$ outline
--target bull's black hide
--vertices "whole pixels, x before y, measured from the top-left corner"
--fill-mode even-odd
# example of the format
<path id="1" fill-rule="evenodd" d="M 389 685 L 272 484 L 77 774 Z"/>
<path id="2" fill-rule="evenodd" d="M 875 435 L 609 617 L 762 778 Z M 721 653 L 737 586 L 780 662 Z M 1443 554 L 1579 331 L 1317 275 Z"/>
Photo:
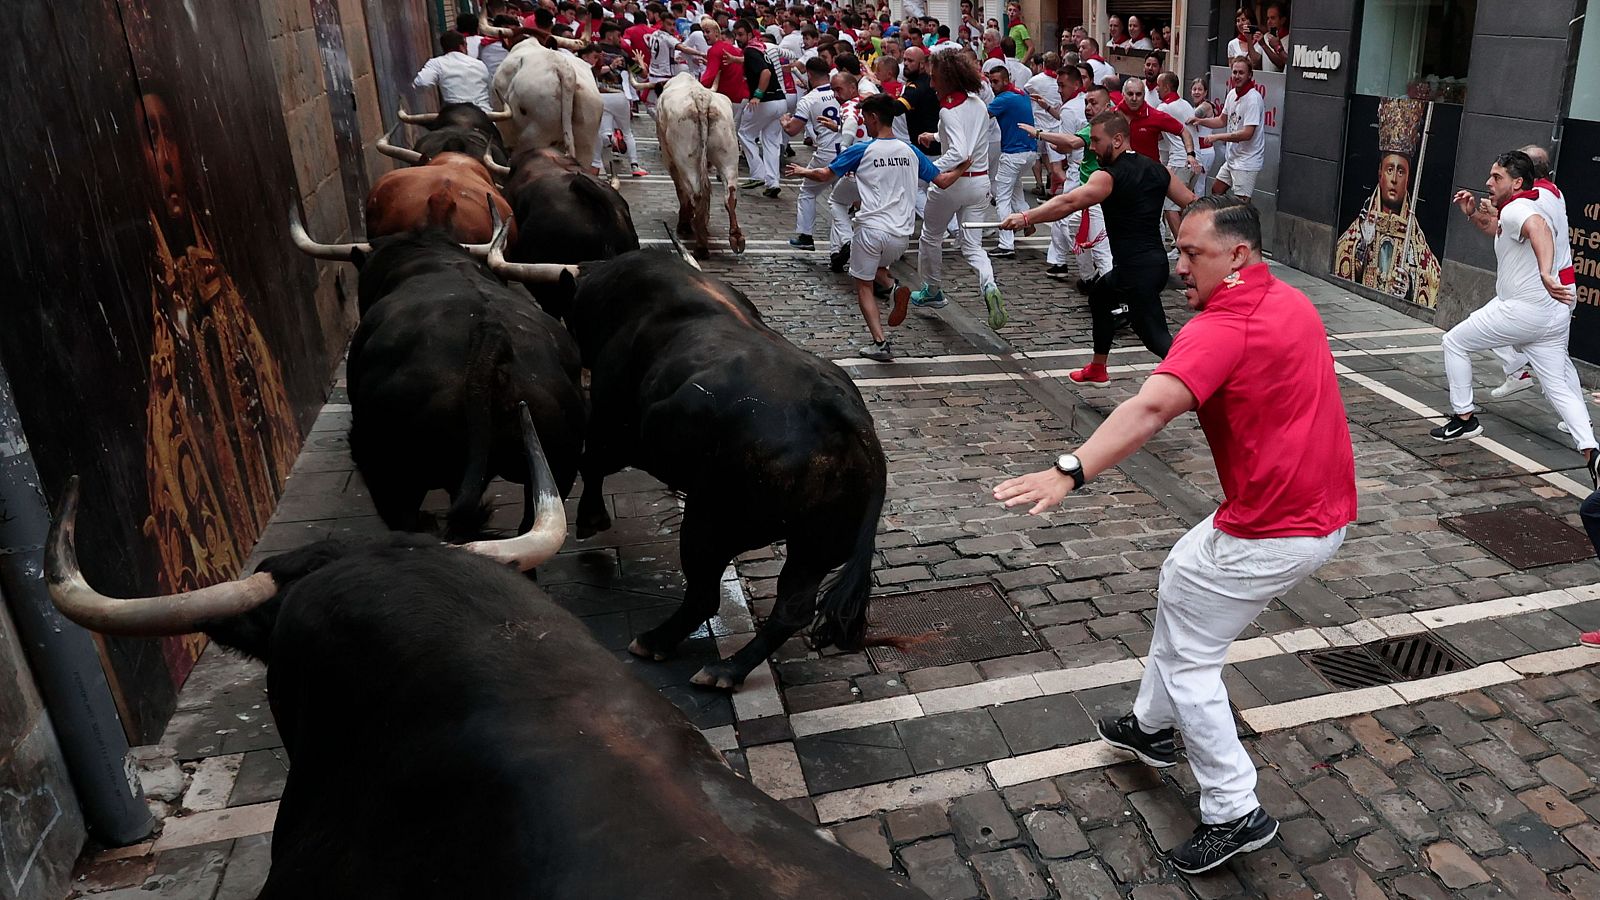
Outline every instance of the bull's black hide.
<path id="1" fill-rule="evenodd" d="M 511 176 L 505 186 L 505 194 L 514 212 L 518 230 L 517 243 L 507 249 L 506 258 L 512 262 L 570 264 L 607 259 L 640 247 L 628 204 L 610 185 L 588 174 L 570 158 L 546 149 L 520 151 L 513 158 Z M 529 285 L 529 289 L 550 314 L 563 318 L 568 312 L 574 289 L 570 282 Z"/>

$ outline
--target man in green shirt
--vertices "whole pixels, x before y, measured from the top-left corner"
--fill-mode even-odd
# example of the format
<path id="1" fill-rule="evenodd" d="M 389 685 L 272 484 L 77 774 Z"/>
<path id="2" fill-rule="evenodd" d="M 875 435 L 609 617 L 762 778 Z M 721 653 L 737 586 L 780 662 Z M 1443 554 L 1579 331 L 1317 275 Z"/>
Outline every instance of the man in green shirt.
<path id="1" fill-rule="evenodd" d="M 1020 61 L 1026 61 L 1033 52 L 1031 44 L 1031 33 L 1024 23 L 1020 4 L 1016 2 L 1007 4 L 1006 11 L 1007 21 L 1009 25 L 1008 35 L 1013 41 L 1015 45 L 1015 58 Z"/>
<path id="2" fill-rule="evenodd" d="M 1086 295 L 1097 278 L 1110 270 L 1113 262 L 1105 231 L 1103 214 L 1098 204 L 1051 223 L 1052 239 L 1047 256 L 1047 276 L 1060 280 L 1069 279 L 1071 270 L 1065 260 L 1069 253 L 1075 258 L 1078 277 L 1076 289 Z M 1074 80 L 1069 77 L 1060 80 L 1066 100 L 1058 110 L 1063 132 L 1039 132 L 1039 139 L 1066 154 L 1082 153 L 1075 182 L 1070 176 L 1064 189 L 1069 190 L 1087 182 L 1092 174 L 1100 168 L 1098 159 L 1089 143 L 1090 127 L 1087 120 L 1111 108 L 1109 94 L 1103 86 L 1091 85 L 1080 94 L 1072 92 Z M 1082 84 L 1081 73 L 1076 83 Z"/>

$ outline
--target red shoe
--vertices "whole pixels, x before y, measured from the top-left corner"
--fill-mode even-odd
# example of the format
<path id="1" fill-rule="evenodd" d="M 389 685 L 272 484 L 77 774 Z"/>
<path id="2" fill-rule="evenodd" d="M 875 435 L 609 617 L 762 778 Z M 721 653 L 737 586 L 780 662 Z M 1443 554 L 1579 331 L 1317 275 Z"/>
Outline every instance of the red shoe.
<path id="1" fill-rule="evenodd" d="M 1091 363 L 1077 371 L 1069 373 L 1069 378 L 1075 383 L 1107 383 L 1109 379 L 1107 369 L 1104 365 Z"/>
<path id="2" fill-rule="evenodd" d="M 1581 634 L 1579 638 L 1579 643 L 1584 646 L 1600 648 L 1600 631 L 1592 631 Z"/>
<path id="3" fill-rule="evenodd" d="M 612 147 L 615 152 L 619 154 L 626 153 L 627 148 L 623 133 L 620 128 L 614 130 L 612 137 Z"/>

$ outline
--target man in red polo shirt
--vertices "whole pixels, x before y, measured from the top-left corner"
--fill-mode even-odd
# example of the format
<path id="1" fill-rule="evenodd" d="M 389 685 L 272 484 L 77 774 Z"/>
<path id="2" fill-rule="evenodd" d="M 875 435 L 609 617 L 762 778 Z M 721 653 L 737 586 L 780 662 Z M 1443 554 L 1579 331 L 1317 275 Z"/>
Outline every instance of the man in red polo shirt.
<path id="1" fill-rule="evenodd" d="M 1140 154 L 1165 164 L 1167 160 L 1161 149 L 1161 135 L 1166 134 L 1181 136 L 1187 152 L 1193 152 L 1194 148 L 1188 131 L 1179 121 L 1146 102 L 1146 84 L 1141 78 L 1129 77 L 1123 85 L 1122 99 L 1115 108 L 1129 120 L 1131 147 Z"/>
<path id="2" fill-rule="evenodd" d="M 1027 504 L 1036 515 L 1132 454 L 1177 416 L 1195 409 L 1215 460 L 1224 498 L 1218 510 L 1179 539 L 1163 564 L 1149 655 L 1132 713 L 1098 722 L 1101 738 L 1156 768 L 1177 763 L 1174 731 L 1180 731 L 1201 796 L 1201 823 L 1192 838 L 1168 853 L 1176 868 L 1190 874 L 1211 870 L 1236 855 L 1263 847 L 1277 834 L 1278 825 L 1255 798 L 1256 769 L 1237 736 L 1221 674 L 1229 646 L 1273 598 L 1289 590 L 1333 557 L 1357 511 L 1352 445 L 1325 328 L 1306 296 L 1273 277 L 1261 256 L 1259 212 L 1239 199 L 1214 194 L 1191 203 L 1180 226 L 1178 271 L 1197 316 L 1181 329 L 1168 354 L 1135 397 L 1121 404 L 1076 452 L 1060 456 L 1053 468 L 1007 480 L 994 493 L 1008 507 Z"/>

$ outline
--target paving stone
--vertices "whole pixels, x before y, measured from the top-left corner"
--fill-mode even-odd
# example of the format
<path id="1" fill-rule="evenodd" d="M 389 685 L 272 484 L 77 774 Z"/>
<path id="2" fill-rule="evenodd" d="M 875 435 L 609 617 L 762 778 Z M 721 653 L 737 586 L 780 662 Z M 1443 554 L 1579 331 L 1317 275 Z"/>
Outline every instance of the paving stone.
<path id="1" fill-rule="evenodd" d="M 977 900 L 980 896 L 977 880 L 957 852 L 954 840 L 947 836 L 909 845 L 900 849 L 899 854 L 911 883 L 934 900 Z"/>
<path id="2" fill-rule="evenodd" d="M 979 877 L 987 896 L 993 900 L 1046 900 L 1051 897 L 1051 891 L 1039 869 L 1023 849 L 1012 849 L 977 854 L 972 857 L 971 862 Z"/>
<path id="3" fill-rule="evenodd" d="M 939 803 L 928 803 L 888 812 L 885 816 L 885 822 L 890 836 L 895 844 L 907 843 L 929 837 L 949 833 L 951 828 L 948 816 L 943 805 Z"/>
<path id="4" fill-rule="evenodd" d="M 1459 752 L 1449 740 L 1440 735 L 1426 735 L 1412 739 L 1412 744 L 1420 756 L 1434 771 L 1446 776 L 1463 773 L 1475 767 L 1473 761 Z"/>
<path id="5" fill-rule="evenodd" d="M 912 774 L 914 769 L 894 724 L 880 724 L 796 739 L 795 746 L 809 788 L 814 795 L 899 778 Z"/>
<path id="6" fill-rule="evenodd" d="M 1445 784 L 1429 772 L 1417 760 L 1400 765 L 1393 770 L 1397 781 L 1404 789 L 1432 812 L 1436 813 L 1457 806 L 1456 797 Z"/>
<path id="7" fill-rule="evenodd" d="M 1355 748 L 1357 744 L 1333 722 L 1318 722 L 1297 729 L 1296 734 L 1301 743 L 1307 750 L 1325 761 L 1342 756 Z"/>
<path id="8" fill-rule="evenodd" d="M 1326 828 L 1315 817 L 1308 817 L 1281 822 L 1279 838 L 1286 852 L 1302 861 L 1320 860 L 1326 857 L 1333 849 L 1333 839 Z"/>
<path id="9" fill-rule="evenodd" d="M 1130 894 L 1131 900 L 1187 900 L 1188 895 L 1181 889 L 1172 884 L 1143 884 L 1135 887 Z"/>
<path id="10" fill-rule="evenodd" d="M 1441 818 L 1441 822 L 1452 836 L 1463 844 L 1474 854 L 1480 856 L 1487 855 L 1504 847 L 1504 842 L 1496 831 L 1492 828 L 1479 816 L 1470 812 L 1457 811 L 1444 814 Z"/>
<path id="11" fill-rule="evenodd" d="M 815 659 L 794 660 L 781 663 L 776 667 L 779 679 L 785 686 L 836 681 L 872 673 L 872 666 L 865 653 L 850 653 L 822 657 Z"/>
<path id="12" fill-rule="evenodd" d="M 1555 718 L 1555 714 L 1543 702 L 1530 696 L 1524 689 L 1524 683 L 1499 685 L 1486 689 L 1486 693 L 1506 707 L 1507 712 L 1518 720 L 1529 725 L 1536 725 Z"/>
<path id="13" fill-rule="evenodd" d="M 1371 715 L 1386 729 L 1401 738 L 1407 737 L 1427 724 L 1416 710 L 1408 706 L 1398 706 L 1377 711 Z"/>
<path id="14" fill-rule="evenodd" d="M 1564 839 L 1587 858 L 1590 864 L 1600 868 L 1600 827 L 1591 823 L 1577 826 L 1566 830 L 1563 834 Z"/>
<path id="15" fill-rule="evenodd" d="M 1484 859 L 1483 865 L 1500 883 L 1504 885 L 1515 900 L 1551 900 L 1560 896 L 1550 889 L 1546 875 L 1521 855 L 1514 853 Z"/>
<path id="16" fill-rule="evenodd" d="M 1497 827 L 1526 813 L 1526 808 L 1505 788 L 1486 776 L 1477 775 L 1452 782 L 1455 789 L 1465 802 L 1479 813 L 1492 825 Z"/>
<path id="17" fill-rule="evenodd" d="M 875 817 L 869 817 L 835 826 L 831 829 L 842 845 L 866 859 L 883 868 L 893 868 L 893 857 L 883 831 L 882 823 Z"/>
<path id="18" fill-rule="evenodd" d="M 1124 821 L 1126 808 L 1126 794 L 1111 784 L 1103 772 L 1094 771 L 1058 777 L 1055 782 L 1081 825 L 1093 826 Z"/>
<path id="19" fill-rule="evenodd" d="M 1600 736 L 1600 711 L 1594 703 L 1578 697 L 1569 697 L 1552 701 L 1549 705 L 1563 720 L 1592 735 Z"/>
<path id="20" fill-rule="evenodd" d="M 1048 859 L 1059 859 L 1073 856 L 1088 849 L 1089 843 L 1074 817 L 1067 813 L 1057 810 L 1036 810 L 1025 815 L 1023 820 L 1024 826 L 1041 856 Z"/>
<path id="21" fill-rule="evenodd" d="M 1370 715 L 1356 716 L 1344 722 L 1345 729 L 1361 745 L 1362 749 L 1379 761 L 1383 765 L 1392 767 L 1413 757 L 1414 753 L 1391 732 Z"/>
<path id="22" fill-rule="evenodd" d="M 1411 859 L 1395 842 L 1387 833 L 1379 832 L 1362 837 L 1356 844 L 1356 855 L 1376 872 L 1384 872 L 1411 864 Z"/>
<path id="23" fill-rule="evenodd" d="M 903 673 L 903 679 L 910 688 L 915 693 L 975 683 L 981 680 L 981 675 L 973 663 L 960 663 L 951 665 L 921 669 Z"/>
<path id="24" fill-rule="evenodd" d="M 1160 774 L 1155 770 L 1138 762 L 1129 762 L 1106 768 L 1106 774 L 1112 784 L 1126 794 L 1163 787 L 1164 783 Z"/>
<path id="25" fill-rule="evenodd" d="M 1551 748 L 1533 732 L 1521 723 L 1511 719 L 1501 718 L 1484 722 L 1486 729 L 1519 756 L 1526 758 L 1539 758 L 1549 753 Z"/>
<path id="26" fill-rule="evenodd" d="M 273 748 L 245 753 L 237 777 L 227 800 L 227 807 L 233 807 L 255 804 L 280 799 L 287 779 L 289 765 L 287 752 L 282 748 Z"/>
<path id="27" fill-rule="evenodd" d="M 949 812 L 950 821 L 963 846 L 978 849 L 997 849 L 1018 838 L 1020 834 L 1019 828 L 998 792 L 987 791 L 958 798 L 952 802 Z"/>
<path id="28" fill-rule="evenodd" d="M 785 706 L 790 714 L 854 703 L 857 699 L 849 681 L 833 681 L 820 683 L 798 685 L 784 688 L 783 695 Z"/>
<path id="29" fill-rule="evenodd" d="M 1271 814 L 1281 820 L 1299 816 L 1308 812 L 1309 808 L 1275 770 L 1265 768 L 1257 770 L 1257 781 L 1256 792 L 1259 802 Z"/>
<path id="30" fill-rule="evenodd" d="M 1480 724 L 1456 703 L 1445 699 L 1438 699 L 1419 704 L 1415 711 L 1427 722 L 1438 727 L 1439 731 L 1451 741 L 1460 744 L 1464 744 L 1485 739 L 1490 735 Z"/>
<path id="31" fill-rule="evenodd" d="M 1307 869 L 1307 873 L 1315 885 L 1328 900 L 1379 900 L 1386 895 L 1359 864 L 1349 859 L 1335 859 Z"/>
<path id="32" fill-rule="evenodd" d="M 1349 787 L 1358 795 L 1370 798 L 1396 789 L 1396 783 L 1392 780 L 1374 763 L 1365 757 L 1358 756 L 1340 761 L 1333 766 L 1344 776 Z"/>
<path id="33" fill-rule="evenodd" d="M 861 700 L 867 701 L 908 694 L 910 690 L 900 673 L 890 673 L 860 676 L 852 680 L 859 693 Z"/>
<path id="34" fill-rule="evenodd" d="M 1278 733 L 1259 739 L 1256 743 L 1256 750 L 1276 767 L 1285 780 L 1292 785 L 1299 785 L 1321 774 L 1322 762 L 1313 755 L 1292 734 Z"/>
<path id="35" fill-rule="evenodd" d="M 1400 876 L 1391 883 L 1394 895 L 1405 900 L 1452 900 L 1452 893 L 1442 888 L 1428 876 L 1418 873 Z"/>
<path id="36" fill-rule="evenodd" d="M 1541 783 L 1541 779 L 1505 743 L 1498 740 L 1489 740 L 1467 746 L 1462 750 L 1466 755 L 1477 762 L 1499 781 L 1514 791 L 1522 790 Z"/>
<path id="37" fill-rule="evenodd" d="M 1264 896 L 1272 900 L 1311 900 L 1313 893 L 1304 879 L 1300 870 L 1280 849 L 1274 846 L 1270 846 L 1238 858 L 1236 863 L 1230 865 L 1249 885 L 1248 890 L 1243 884 L 1233 896 Z"/>
<path id="38" fill-rule="evenodd" d="M 1502 711 L 1501 706 L 1479 691 L 1473 691 L 1450 698 L 1452 702 L 1476 719 L 1486 719 L 1501 715 Z"/>
<path id="39" fill-rule="evenodd" d="M 1130 711 L 1138 689 L 1138 682 L 1124 683 L 1080 691 L 1073 695 L 1083 707 L 1091 721 L 1104 717 L 1118 717 Z"/>
<path id="40" fill-rule="evenodd" d="M 1548 786 L 1517 794 L 1519 800 L 1549 826 L 1559 829 L 1587 821 L 1588 817 L 1583 811 L 1568 801 L 1559 788 Z"/>
<path id="41" fill-rule="evenodd" d="M 1188 839 L 1196 828 L 1197 820 L 1192 810 L 1183 800 L 1168 789 L 1159 788 L 1154 790 L 1133 793 L 1129 798 L 1137 813 L 1143 818 L 1147 828 L 1154 838 L 1158 849 L 1165 854 Z"/>
<path id="42" fill-rule="evenodd" d="M 1060 694 L 1026 699 L 1000 705 L 989 710 L 1012 754 L 1017 755 L 1092 740 L 1096 735 L 1093 723 L 1081 705 L 1070 695 Z"/>
<path id="43" fill-rule="evenodd" d="M 255 900 L 264 886 L 271 867 L 271 833 L 241 837 L 235 840 L 227 859 L 222 879 L 212 900 Z"/>
<path id="44" fill-rule="evenodd" d="M 1572 897 L 1579 898 L 1600 897 L 1600 874 L 1590 867 L 1575 867 L 1553 875 L 1554 881 L 1566 890 Z"/>
<path id="45" fill-rule="evenodd" d="M 1497 830 L 1509 846 L 1522 851 L 1541 870 L 1552 871 L 1580 862 L 1581 858 L 1570 843 L 1566 842 L 1556 830 L 1531 814 L 1522 816 L 1497 826 Z"/>
<path id="46" fill-rule="evenodd" d="M 1388 794 L 1373 799 L 1372 804 L 1377 813 L 1402 840 L 1414 844 L 1439 838 L 1438 824 L 1426 807 L 1414 798 L 1403 794 Z"/>
<path id="47" fill-rule="evenodd" d="M 1448 842 L 1439 842 L 1424 848 L 1424 858 L 1430 870 L 1449 888 L 1458 890 L 1488 881 L 1491 876 L 1480 866 L 1458 845 Z"/>
<path id="48" fill-rule="evenodd" d="M 1099 857 L 1110 871 L 1124 884 L 1136 884 L 1153 880 L 1159 877 L 1161 869 L 1149 845 L 1136 825 L 1131 822 L 1099 829 L 1088 832 L 1089 839 Z"/>
<path id="49" fill-rule="evenodd" d="M 1312 670 L 1295 655 L 1281 655 L 1238 663 L 1236 667 L 1257 690 L 1273 704 L 1329 693 L 1333 690 Z"/>
<path id="50" fill-rule="evenodd" d="M 1108 874 L 1096 860 L 1091 858 L 1061 862 L 1048 863 L 1048 872 L 1063 900 L 1120 900 L 1120 894 Z"/>
<path id="51" fill-rule="evenodd" d="M 1518 657 L 1533 653 L 1536 649 L 1493 621 L 1477 621 L 1437 629 L 1433 634 L 1475 665 Z"/>
<path id="52" fill-rule="evenodd" d="M 1372 830 L 1377 824 L 1374 818 L 1343 784 L 1333 778 L 1324 776 L 1300 788 L 1300 795 L 1322 819 L 1336 839 L 1342 843 Z"/>
<path id="53" fill-rule="evenodd" d="M 1002 790 L 1002 795 L 1008 807 L 1015 812 L 1023 812 L 1040 807 L 1061 805 L 1064 801 L 1059 789 L 1052 780 L 1044 779 L 1008 787 Z"/>
<path id="54" fill-rule="evenodd" d="M 972 709 L 912 719 L 896 723 L 905 749 L 915 771 L 921 773 L 942 770 L 1005 757 L 1009 752 L 1006 742 L 987 709 Z"/>

